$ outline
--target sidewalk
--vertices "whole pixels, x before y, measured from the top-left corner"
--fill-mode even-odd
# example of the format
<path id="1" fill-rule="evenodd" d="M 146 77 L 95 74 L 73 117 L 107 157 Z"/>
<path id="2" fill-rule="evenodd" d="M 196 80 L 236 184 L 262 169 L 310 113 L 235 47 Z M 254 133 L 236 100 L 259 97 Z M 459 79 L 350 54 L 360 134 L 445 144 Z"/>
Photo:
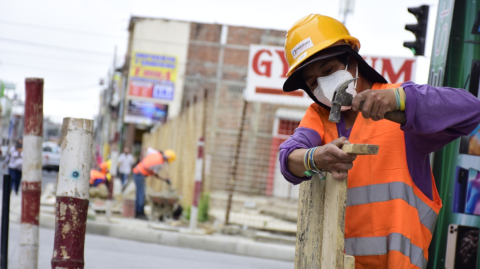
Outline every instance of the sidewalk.
<path id="1" fill-rule="evenodd" d="M 87 233 L 91 234 L 100 235 L 129 240 L 179 247 L 210 251 L 285 261 L 294 261 L 295 251 L 294 238 L 290 237 L 275 235 L 263 232 L 251 232 L 249 237 L 234 235 L 225 235 L 220 233 L 216 233 L 209 235 L 199 235 L 189 234 L 188 228 L 182 227 L 174 227 L 162 222 L 154 222 L 118 217 L 112 217 L 110 223 L 103 215 L 97 216 L 95 220 L 87 220 Z M 54 206 L 41 206 L 40 219 L 40 227 L 54 229 L 55 223 Z M 10 221 L 16 223 L 20 223 L 21 196 L 12 195 L 10 207 Z M 260 242 L 259 241 L 279 242 L 283 244 L 276 244 Z"/>

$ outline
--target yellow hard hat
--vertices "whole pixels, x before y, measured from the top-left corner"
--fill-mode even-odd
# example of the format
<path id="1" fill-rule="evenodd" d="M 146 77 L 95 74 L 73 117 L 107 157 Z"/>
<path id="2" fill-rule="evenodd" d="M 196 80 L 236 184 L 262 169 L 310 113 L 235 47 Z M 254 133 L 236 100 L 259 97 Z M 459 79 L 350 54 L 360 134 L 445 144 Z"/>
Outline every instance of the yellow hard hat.
<path id="1" fill-rule="evenodd" d="M 164 156 L 167 158 L 167 162 L 170 163 L 176 160 L 176 153 L 172 150 L 170 149 L 166 149 L 168 150 L 163 151 Z"/>
<path id="2" fill-rule="evenodd" d="M 313 55 L 331 46 L 339 41 L 344 41 L 354 49 L 358 50 L 360 47 L 360 43 L 358 39 L 350 35 L 350 34 L 346 27 L 339 21 L 330 17 L 318 14 L 310 14 L 297 21 L 287 32 L 285 44 L 285 51 L 286 57 L 289 67 L 287 74 L 287 77 L 291 75 L 300 65 Z"/>
<path id="3" fill-rule="evenodd" d="M 330 17 L 317 14 L 311 14 L 297 21 L 290 29 L 287 33 L 285 44 L 285 54 L 289 68 L 283 87 L 284 92 L 289 92 L 301 89 L 305 91 L 313 101 L 322 106 L 326 106 L 318 101 L 303 79 L 302 70 L 305 66 L 315 61 L 336 56 L 347 55 L 346 61 L 351 56 L 357 61 L 359 72 L 369 81 L 374 82 L 387 83 L 384 77 L 369 65 L 358 53 L 360 46 L 359 40 L 351 35 L 343 24 L 337 20 Z"/>

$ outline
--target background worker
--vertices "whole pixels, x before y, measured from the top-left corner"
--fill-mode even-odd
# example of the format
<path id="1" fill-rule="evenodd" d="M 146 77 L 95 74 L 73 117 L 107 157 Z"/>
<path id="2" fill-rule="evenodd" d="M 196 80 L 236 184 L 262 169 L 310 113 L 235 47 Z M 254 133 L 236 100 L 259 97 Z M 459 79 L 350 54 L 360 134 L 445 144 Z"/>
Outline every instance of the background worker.
<path id="1" fill-rule="evenodd" d="M 92 169 L 90 172 L 90 186 L 95 187 L 96 187 L 101 184 L 106 184 L 107 181 L 106 174 L 105 174 L 100 171 Z"/>
<path id="2" fill-rule="evenodd" d="M 159 176 L 158 174 L 161 168 L 166 164 L 172 163 L 176 158 L 176 154 L 173 150 L 169 150 L 161 151 L 154 150 L 145 156 L 133 169 L 133 176 L 136 186 L 136 202 L 135 206 L 136 212 L 136 218 L 143 219 L 148 219 L 144 213 L 145 197 L 146 190 L 145 183 L 145 178 L 148 176 L 153 176 L 159 179 L 165 181 L 169 185 L 171 184 L 170 180 Z"/>
<path id="3" fill-rule="evenodd" d="M 91 170 L 90 175 L 90 186 L 96 187 L 101 184 L 105 184 L 108 189 L 109 189 L 111 188 L 111 184 L 109 184 L 112 178 L 111 173 L 110 175 L 111 160 L 108 160 L 99 164 L 99 170 L 93 169 Z"/>
<path id="4" fill-rule="evenodd" d="M 8 169 L 11 180 L 11 190 L 14 190 L 17 196 L 21 185 L 22 172 L 23 156 L 23 147 L 22 140 L 19 138 L 13 147 L 14 148 L 9 150 L 8 156 L 6 161 L 8 164 Z"/>
<path id="5" fill-rule="evenodd" d="M 332 18 L 315 13 L 298 20 L 286 34 L 285 51 L 289 69 L 283 89 L 288 92 L 300 89 L 305 91 L 314 102 L 308 109 L 295 133 L 281 145 L 279 155 L 282 173 L 289 182 L 297 184 L 310 179 L 312 174 L 330 172 L 336 180 L 346 180 L 348 171 L 348 192 L 345 222 L 345 253 L 355 256 L 355 269 L 372 268 L 425 268 L 428 260 L 428 248 L 431 241 L 441 203 L 431 171 L 429 154 L 461 136 L 468 135 L 480 122 L 480 101 L 466 90 L 415 84 L 411 81 L 398 84 L 387 84 L 386 80 L 364 61 L 358 53 L 361 42 L 350 34 L 343 24 Z M 335 89 L 345 81 L 358 76 L 358 81 L 350 84 L 348 90 L 354 97 L 351 107 L 343 107 L 339 124 L 328 121 Z M 346 143 L 359 143 L 376 144 L 380 146 L 378 155 L 359 156 L 347 154 L 339 148 Z M 385 113 L 394 110 L 405 111 L 406 123 L 401 125 L 384 119 Z"/>
<path id="6" fill-rule="evenodd" d="M 118 169 L 120 176 L 122 184 L 123 185 L 125 185 L 127 179 L 131 172 L 133 164 L 134 164 L 135 160 L 128 147 L 124 147 L 123 151 L 119 156 L 117 160 L 118 165 Z"/>

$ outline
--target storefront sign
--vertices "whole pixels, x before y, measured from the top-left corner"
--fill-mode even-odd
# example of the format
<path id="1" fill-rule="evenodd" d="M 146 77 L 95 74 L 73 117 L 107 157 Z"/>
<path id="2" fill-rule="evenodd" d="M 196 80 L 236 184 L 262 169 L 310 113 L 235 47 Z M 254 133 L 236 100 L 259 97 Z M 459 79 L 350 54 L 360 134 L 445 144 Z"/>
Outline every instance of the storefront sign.
<path id="1" fill-rule="evenodd" d="M 149 126 L 158 123 L 165 122 L 166 120 L 168 109 L 168 105 L 158 103 L 143 101 L 129 100 L 125 117 L 125 122 L 128 123 L 140 124 Z"/>
<path id="2" fill-rule="evenodd" d="M 282 90 L 288 70 L 288 66 L 283 47 L 276 46 L 256 45 L 250 45 L 249 64 L 247 80 L 247 85 L 244 96 L 247 101 L 254 101 L 290 105 L 309 106 L 312 102 L 308 95 L 302 90 L 287 93 Z M 386 78 L 389 83 L 398 83 L 411 80 L 415 81 L 416 63 L 415 58 L 376 56 L 364 56 L 364 59 L 378 72 Z"/>

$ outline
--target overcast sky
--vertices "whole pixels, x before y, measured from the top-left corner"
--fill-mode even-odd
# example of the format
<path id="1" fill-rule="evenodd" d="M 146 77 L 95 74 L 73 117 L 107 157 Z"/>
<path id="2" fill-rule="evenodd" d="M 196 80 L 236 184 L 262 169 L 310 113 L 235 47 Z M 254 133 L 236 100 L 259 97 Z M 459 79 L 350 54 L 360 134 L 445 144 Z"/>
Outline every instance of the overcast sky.
<path id="1" fill-rule="evenodd" d="M 0 0 L 0 80 L 16 83 L 17 88 L 16 92 L 23 97 L 24 93 L 24 78 L 29 77 L 41 77 L 45 79 L 44 113 L 56 122 L 61 122 L 63 117 L 93 118 L 98 112 L 100 87 L 99 80 L 106 77 L 108 70 L 112 68 L 115 46 L 117 49 L 117 62 L 122 65 L 127 45 L 127 26 L 131 16 L 142 16 L 273 29 L 286 30 L 299 18 L 311 13 L 318 13 L 341 19 L 339 12 L 340 0 L 311 0 L 295 1 L 273 0 L 178 0 L 172 1 L 154 0 L 16 0 Z M 411 0 L 398 1 L 386 0 L 356 0 L 353 14 L 349 15 L 346 24 L 351 34 L 361 41 L 361 55 L 402 56 L 413 57 L 411 51 L 403 47 L 403 41 L 414 41 L 414 35 L 403 29 L 406 23 L 416 23 L 414 16 L 407 12 L 407 7 L 418 6 L 424 4 L 430 5 L 430 10 L 426 57 L 419 57 L 417 63 L 416 83 L 426 83 L 438 3 L 434 0 L 415 1 Z"/>

